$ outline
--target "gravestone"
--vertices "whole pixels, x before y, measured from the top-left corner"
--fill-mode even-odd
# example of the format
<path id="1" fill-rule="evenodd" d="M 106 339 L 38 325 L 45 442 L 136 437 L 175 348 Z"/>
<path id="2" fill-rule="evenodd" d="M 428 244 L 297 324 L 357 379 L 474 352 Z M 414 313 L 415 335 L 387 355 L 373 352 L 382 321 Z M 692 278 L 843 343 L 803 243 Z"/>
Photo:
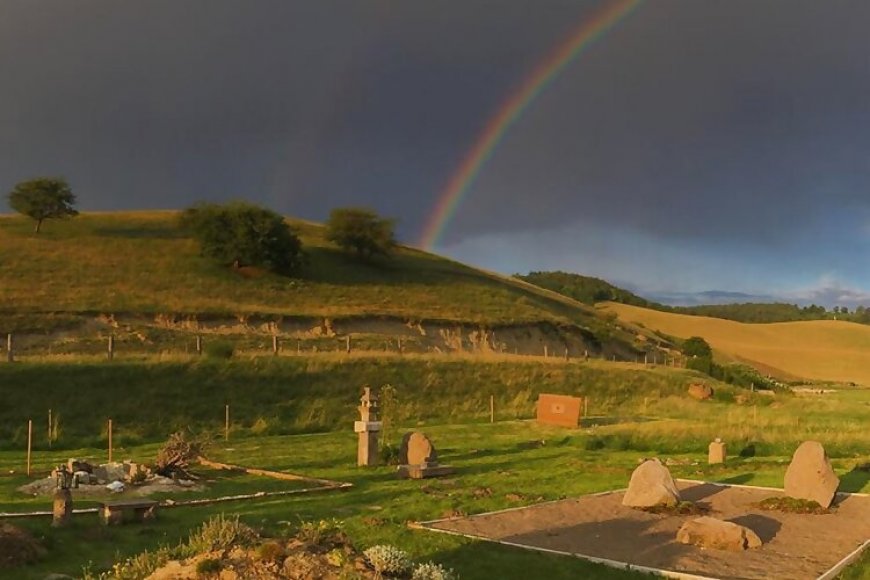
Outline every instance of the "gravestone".
<path id="1" fill-rule="evenodd" d="M 430 438 L 422 432 L 415 431 L 407 433 L 403 436 L 399 457 L 401 465 L 397 469 L 398 475 L 403 478 L 420 479 L 451 474 L 455 471 L 452 467 L 439 464 L 436 450 Z"/>
<path id="2" fill-rule="evenodd" d="M 361 399 L 361 403 L 358 409 L 362 418 L 354 423 L 354 428 L 358 435 L 358 466 L 373 466 L 378 464 L 378 438 L 383 424 L 377 420 L 378 404 L 377 393 L 372 391 L 371 387 L 365 386 Z"/>
<path id="3" fill-rule="evenodd" d="M 676 540 L 681 543 L 722 550 L 739 551 L 761 547 L 762 541 L 753 530 L 735 523 L 705 516 L 687 522 L 677 531 Z"/>
<path id="4" fill-rule="evenodd" d="M 786 472 L 784 486 L 786 495 L 793 498 L 814 501 L 826 509 L 830 507 L 835 497 L 840 482 L 833 470 L 830 462 L 821 443 L 814 441 L 806 441 L 798 447 Z"/>
<path id="5" fill-rule="evenodd" d="M 580 422 L 581 411 L 583 399 L 578 397 L 543 393 L 539 395 L 537 406 L 537 423 L 542 424 L 570 427 L 577 427 Z"/>
<path id="6" fill-rule="evenodd" d="M 672 507 L 677 505 L 681 499 L 675 483 L 668 469 L 657 458 L 646 460 L 633 471 L 628 488 L 623 498 L 622 504 L 629 507 L 645 508 L 661 506 Z"/>
<path id="7" fill-rule="evenodd" d="M 708 451 L 708 464 L 721 464 L 725 463 L 727 451 L 725 443 L 719 438 L 717 438 L 709 444 Z"/>

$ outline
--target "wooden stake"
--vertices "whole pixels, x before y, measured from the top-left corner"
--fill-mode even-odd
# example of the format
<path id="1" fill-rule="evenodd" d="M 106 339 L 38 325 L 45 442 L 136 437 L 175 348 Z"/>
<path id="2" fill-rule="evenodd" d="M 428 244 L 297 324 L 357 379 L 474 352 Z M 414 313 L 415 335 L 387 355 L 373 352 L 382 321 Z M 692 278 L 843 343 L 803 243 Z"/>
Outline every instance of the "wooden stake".
<path id="1" fill-rule="evenodd" d="M 297 339 L 297 354 L 301 354 L 301 340 Z"/>
<path id="2" fill-rule="evenodd" d="M 545 343 L 544 348 L 544 358 L 547 358 L 548 356 L 548 347 Z"/>
<path id="3" fill-rule="evenodd" d="M 229 403 L 225 407 L 225 441 L 228 441 L 229 437 L 230 410 Z"/>
<path id="4" fill-rule="evenodd" d="M 490 422 L 494 424 L 494 397 L 492 394 L 490 397 Z"/>
<path id="5" fill-rule="evenodd" d="M 48 439 L 49 447 L 51 447 L 52 443 L 52 411 L 50 408 L 48 411 Z"/>
<path id="6" fill-rule="evenodd" d="M 201 355 L 202 354 L 202 350 L 203 344 L 201 335 L 197 335 L 195 341 L 195 347 L 197 355 Z"/>
<path id="7" fill-rule="evenodd" d="M 588 416 L 588 397 L 584 397 L 584 417 Z"/>
<path id="8" fill-rule="evenodd" d="M 26 473 L 29 478 L 31 475 L 31 469 L 32 447 L 32 420 L 28 420 L 28 437 L 27 448 Z"/>
<path id="9" fill-rule="evenodd" d="M 7 334 L 6 354 L 7 362 L 14 362 L 13 341 L 13 336 L 12 332 Z"/>
<path id="10" fill-rule="evenodd" d="M 112 464 L 113 458 L 113 424 L 112 419 L 108 419 L 107 432 L 108 430 L 108 462 Z"/>
<path id="11" fill-rule="evenodd" d="M 565 360 L 568 361 L 569 359 L 569 354 L 568 349 L 566 346 L 564 353 Z"/>
<path id="12" fill-rule="evenodd" d="M 278 355 L 279 349 L 279 344 L 277 335 L 273 335 L 272 338 L 272 347 L 273 355 Z"/>
<path id="13" fill-rule="evenodd" d="M 349 334 L 346 337 L 346 353 L 348 353 L 348 355 L 351 351 L 351 338 Z"/>
<path id="14" fill-rule="evenodd" d="M 114 335 L 110 335 L 108 339 L 108 343 L 107 354 L 108 360 L 113 360 L 114 350 Z"/>

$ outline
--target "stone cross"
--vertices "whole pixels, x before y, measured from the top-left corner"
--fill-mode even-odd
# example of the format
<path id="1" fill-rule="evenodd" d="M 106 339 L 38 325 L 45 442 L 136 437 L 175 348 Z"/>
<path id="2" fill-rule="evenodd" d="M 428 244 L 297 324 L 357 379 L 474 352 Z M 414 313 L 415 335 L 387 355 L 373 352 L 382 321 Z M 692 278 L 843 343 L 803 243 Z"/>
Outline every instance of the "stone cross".
<path id="1" fill-rule="evenodd" d="M 378 451 L 378 440 L 382 425 L 378 418 L 378 396 L 370 387 L 366 386 L 361 399 L 361 403 L 358 409 L 360 413 L 360 420 L 355 422 L 354 429 L 359 434 L 358 447 L 358 466 L 373 466 L 379 464 Z"/>

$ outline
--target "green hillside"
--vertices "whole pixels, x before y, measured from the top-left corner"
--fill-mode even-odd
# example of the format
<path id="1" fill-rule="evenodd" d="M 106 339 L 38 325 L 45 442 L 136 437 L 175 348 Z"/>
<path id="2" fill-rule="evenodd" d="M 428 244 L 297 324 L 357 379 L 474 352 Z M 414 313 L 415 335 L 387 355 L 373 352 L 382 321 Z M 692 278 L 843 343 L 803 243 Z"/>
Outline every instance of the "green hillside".
<path id="1" fill-rule="evenodd" d="M 0 217 L 0 263 L 4 278 L 0 290 L 0 304 L 4 310 L 20 312 L 117 312 L 274 313 L 332 317 L 379 315 L 424 319 L 473 321 L 496 323 L 548 320 L 570 322 L 594 318 L 594 314 L 574 302 L 515 281 L 482 272 L 422 251 L 401 246 L 394 258 L 367 265 L 345 255 L 324 239 L 322 226 L 290 219 L 299 233 L 308 255 L 308 264 L 296 279 L 262 272 L 221 268 L 199 256 L 196 242 L 176 227 L 177 212 L 137 212 L 131 213 L 84 214 L 70 221 L 49 223 L 39 235 L 32 234 L 32 223 L 20 217 Z"/>

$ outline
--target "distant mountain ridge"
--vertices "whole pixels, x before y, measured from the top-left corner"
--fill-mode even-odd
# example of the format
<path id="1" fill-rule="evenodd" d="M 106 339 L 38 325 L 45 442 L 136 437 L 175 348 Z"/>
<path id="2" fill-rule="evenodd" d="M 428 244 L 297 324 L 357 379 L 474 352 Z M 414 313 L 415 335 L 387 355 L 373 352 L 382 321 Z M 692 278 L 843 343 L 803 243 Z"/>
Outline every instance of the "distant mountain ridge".
<path id="1" fill-rule="evenodd" d="M 592 305 L 601 302 L 613 302 L 667 312 L 710 317 L 749 323 L 766 323 L 817 320 L 845 320 L 870 325 L 870 309 L 861 305 L 851 309 L 838 306 L 831 309 L 815 304 L 803 305 L 785 302 L 778 297 L 716 290 L 694 293 L 667 293 L 652 295 L 648 299 L 598 278 L 559 271 L 546 272 L 531 272 L 525 276 L 517 275 L 522 280 L 565 295 L 581 302 Z"/>

